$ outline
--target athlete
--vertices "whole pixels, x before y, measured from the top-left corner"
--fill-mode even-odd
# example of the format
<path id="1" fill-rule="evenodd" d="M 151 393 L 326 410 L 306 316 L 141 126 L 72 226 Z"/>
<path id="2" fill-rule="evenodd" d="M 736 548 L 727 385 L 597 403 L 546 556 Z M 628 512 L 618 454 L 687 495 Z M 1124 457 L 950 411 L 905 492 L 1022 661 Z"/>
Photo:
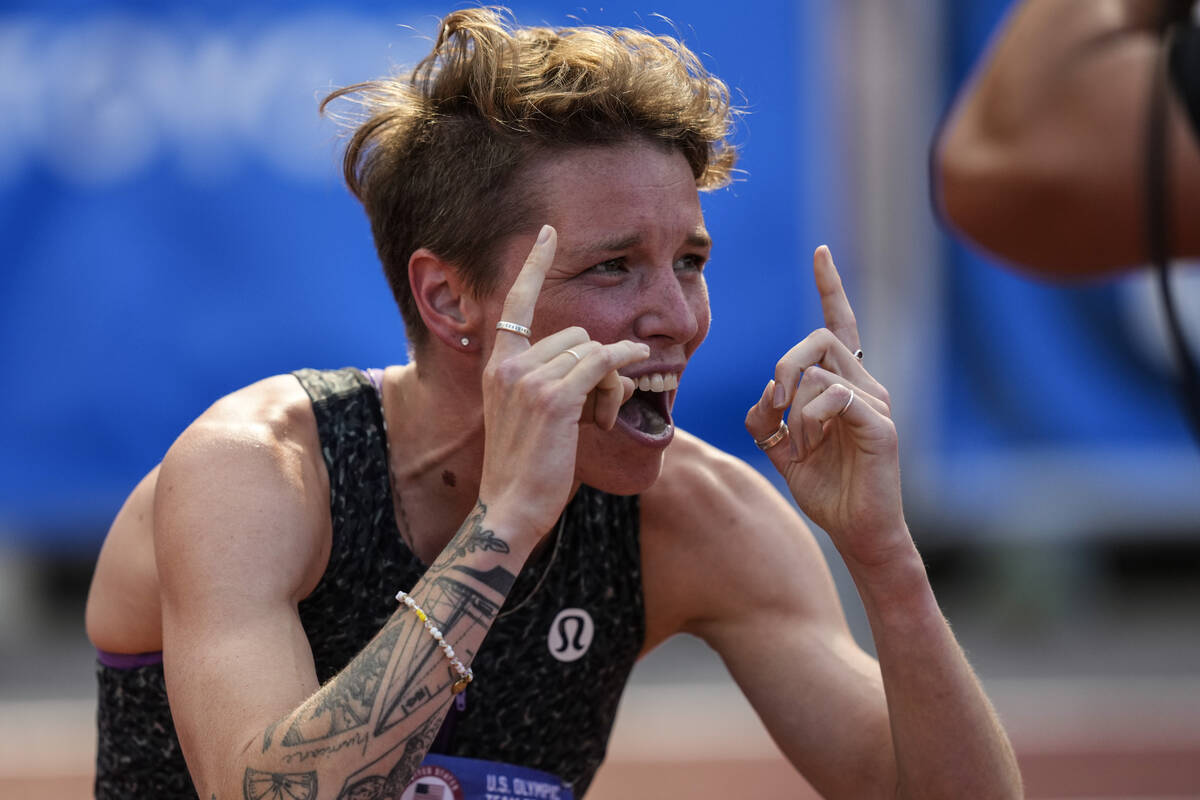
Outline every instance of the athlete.
<path id="1" fill-rule="evenodd" d="M 734 162 L 727 91 L 679 42 L 630 30 L 514 28 L 496 10 L 473 8 L 446 17 L 428 58 L 410 75 L 350 87 L 335 96 L 358 98 L 364 113 L 345 154 L 348 182 L 366 207 L 383 264 L 407 325 L 411 360 L 382 370 L 305 371 L 269 378 L 219 400 L 184 432 L 121 508 L 102 550 L 88 603 L 88 631 L 100 654 L 98 797 L 395 798 L 438 756 L 536 770 L 581 797 L 602 760 L 620 694 L 634 661 L 677 632 L 694 633 L 715 648 L 791 762 L 826 797 L 1018 798 L 1021 782 L 1007 737 L 939 610 L 901 509 L 896 436 L 886 390 L 865 370 L 854 316 L 827 248 L 813 258 L 826 323 L 781 357 L 744 422 L 807 515 L 831 536 L 856 583 L 870 618 L 878 662 L 855 644 L 814 536 L 789 502 L 751 467 L 672 425 L 672 405 L 711 321 L 703 268 L 712 248 L 697 192 L 725 184 Z"/>

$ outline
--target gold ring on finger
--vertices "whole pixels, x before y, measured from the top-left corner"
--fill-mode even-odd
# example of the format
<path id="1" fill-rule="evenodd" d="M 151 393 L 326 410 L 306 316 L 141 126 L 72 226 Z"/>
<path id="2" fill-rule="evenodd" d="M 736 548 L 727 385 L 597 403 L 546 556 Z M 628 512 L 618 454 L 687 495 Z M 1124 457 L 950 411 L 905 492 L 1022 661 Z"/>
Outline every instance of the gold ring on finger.
<path id="1" fill-rule="evenodd" d="M 561 352 L 568 354 L 574 357 L 577 363 L 582 360 L 582 356 L 577 352 L 574 349 L 568 348 Z"/>
<path id="2" fill-rule="evenodd" d="M 777 429 L 771 434 L 765 438 L 760 440 L 756 439 L 755 443 L 761 450 L 765 451 L 776 445 L 789 435 L 789 429 L 785 421 L 781 421 Z"/>

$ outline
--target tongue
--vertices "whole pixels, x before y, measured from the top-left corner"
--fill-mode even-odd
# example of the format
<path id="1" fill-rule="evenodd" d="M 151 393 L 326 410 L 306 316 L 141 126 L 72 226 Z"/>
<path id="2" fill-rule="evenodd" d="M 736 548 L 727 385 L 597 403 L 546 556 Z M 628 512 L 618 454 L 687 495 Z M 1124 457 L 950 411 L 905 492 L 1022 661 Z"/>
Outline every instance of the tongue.
<path id="1" fill-rule="evenodd" d="M 649 402 L 641 392 L 635 392 L 634 396 L 619 409 L 619 418 L 632 427 L 644 433 L 651 435 L 660 435 L 665 432 L 669 424 L 666 418 L 655 405 Z"/>

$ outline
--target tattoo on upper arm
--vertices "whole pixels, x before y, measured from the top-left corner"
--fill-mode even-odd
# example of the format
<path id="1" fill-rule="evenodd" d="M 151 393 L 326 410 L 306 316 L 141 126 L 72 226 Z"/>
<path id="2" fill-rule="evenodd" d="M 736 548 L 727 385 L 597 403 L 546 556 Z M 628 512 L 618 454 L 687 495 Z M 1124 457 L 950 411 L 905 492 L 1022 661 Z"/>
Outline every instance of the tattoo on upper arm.
<path id="1" fill-rule="evenodd" d="M 243 785 L 245 800 L 313 800 L 317 795 L 317 772 L 284 773 L 263 771 L 247 768 L 245 773 Z"/>

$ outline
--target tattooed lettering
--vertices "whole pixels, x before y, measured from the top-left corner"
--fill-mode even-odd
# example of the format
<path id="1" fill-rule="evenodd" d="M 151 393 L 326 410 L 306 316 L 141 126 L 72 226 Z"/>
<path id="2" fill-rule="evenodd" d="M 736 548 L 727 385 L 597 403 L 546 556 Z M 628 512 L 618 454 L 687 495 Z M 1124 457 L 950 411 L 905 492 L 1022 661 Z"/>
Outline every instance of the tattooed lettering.
<path id="1" fill-rule="evenodd" d="M 370 741 L 366 733 L 360 731 L 345 739 L 335 744 L 326 745 L 286 754 L 282 758 L 289 764 L 302 764 L 310 759 L 333 754 L 354 746 L 360 746 L 365 750 Z"/>
<path id="2" fill-rule="evenodd" d="M 244 800 L 311 800 L 317 796 L 317 772 L 289 773 L 268 772 L 247 768 L 244 778 Z"/>
<path id="3" fill-rule="evenodd" d="M 455 570 L 461 572 L 473 578 L 486 586 L 503 595 L 507 595 L 511 590 L 517 578 L 513 573 L 502 567 L 497 566 L 486 572 L 473 569 L 469 567 L 459 565 L 452 568 Z"/>

